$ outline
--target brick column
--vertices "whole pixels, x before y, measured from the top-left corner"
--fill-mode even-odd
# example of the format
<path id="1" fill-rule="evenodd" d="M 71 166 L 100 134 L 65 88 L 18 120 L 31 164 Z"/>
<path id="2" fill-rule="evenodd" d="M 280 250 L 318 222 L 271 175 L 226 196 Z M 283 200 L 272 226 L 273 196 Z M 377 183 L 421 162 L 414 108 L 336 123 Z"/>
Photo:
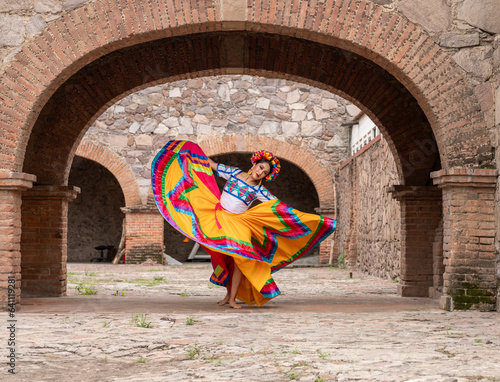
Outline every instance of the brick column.
<path id="1" fill-rule="evenodd" d="M 22 213 L 21 257 L 22 294 L 32 296 L 61 296 L 66 294 L 67 252 L 67 220 L 68 202 L 74 199 L 80 191 L 78 187 L 68 186 L 51 186 L 39 185 L 23 194 Z"/>
<path id="2" fill-rule="evenodd" d="M 36 176 L 23 173 L 0 172 L 0 308 L 6 308 L 9 300 L 9 295 L 8 291 L 9 285 L 15 285 L 14 301 L 11 293 L 10 298 L 10 302 L 20 303 L 21 291 L 21 253 L 20 249 L 21 237 L 21 214 L 22 192 L 32 187 L 36 180 Z"/>
<path id="3" fill-rule="evenodd" d="M 495 195 L 497 172 L 493 169 L 450 169 L 431 173 L 434 183 L 443 189 L 443 252 L 445 268 L 443 295 L 440 301 L 441 308 L 448 310 L 459 309 L 495 310 L 498 282 L 495 271 L 496 267 L 497 252 L 495 248 L 496 223 L 495 216 Z"/>
<path id="4" fill-rule="evenodd" d="M 319 251 L 320 257 L 320 264 L 329 264 L 336 263 L 337 258 L 335 256 L 335 261 L 330 261 L 330 257 L 332 257 L 334 248 L 332 247 L 335 245 L 334 241 L 335 233 L 324 240 L 320 245 Z M 335 207 L 319 207 L 315 209 L 316 213 L 325 217 L 336 219 Z"/>
<path id="5" fill-rule="evenodd" d="M 441 190 L 435 187 L 413 186 L 391 186 L 388 191 L 392 193 L 393 197 L 400 201 L 401 209 L 401 271 L 398 288 L 398 293 L 404 297 L 428 297 L 430 289 L 434 287 L 434 271 L 440 267 L 434 265 L 435 237 L 442 218 L 442 199 Z"/>
<path id="6" fill-rule="evenodd" d="M 163 263 L 164 241 L 164 227 L 165 221 L 163 217 L 155 206 L 132 206 L 122 208 L 122 211 L 126 214 L 125 219 L 125 259 L 126 263 L 141 263 L 149 258 L 161 264 Z"/>

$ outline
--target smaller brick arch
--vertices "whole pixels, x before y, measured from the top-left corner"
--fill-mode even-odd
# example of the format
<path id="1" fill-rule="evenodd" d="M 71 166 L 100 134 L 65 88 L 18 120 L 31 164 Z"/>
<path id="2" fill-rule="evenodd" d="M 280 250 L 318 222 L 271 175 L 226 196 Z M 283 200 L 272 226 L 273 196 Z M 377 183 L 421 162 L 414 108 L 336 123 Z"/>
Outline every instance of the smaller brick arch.
<path id="1" fill-rule="evenodd" d="M 320 204 L 322 208 L 335 206 L 334 182 L 331 176 L 324 166 L 317 160 L 310 153 L 299 147 L 279 140 L 268 137 L 254 136 L 227 136 L 220 138 L 207 140 L 200 143 L 200 146 L 208 156 L 232 153 L 237 152 L 245 152 L 252 153 L 259 150 L 266 150 L 270 151 L 279 158 L 285 159 L 298 167 L 306 173 L 311 180 L 317 191 Z"/>
<path id="2" fill-rule="evenodd" d="M 96 162 L 100 164 L 110 171 L 117 179 L 123 191 L 125 200 L 126 207 L 137 206 L 142 204 L 138 185 L 135 177 L 133 173 L 124 161 L 117 155 L 111 151 L 101 146 L 99 146 L 89 141 L 82 141 L 77 150 L 76 151 L 76 155 Z"/>

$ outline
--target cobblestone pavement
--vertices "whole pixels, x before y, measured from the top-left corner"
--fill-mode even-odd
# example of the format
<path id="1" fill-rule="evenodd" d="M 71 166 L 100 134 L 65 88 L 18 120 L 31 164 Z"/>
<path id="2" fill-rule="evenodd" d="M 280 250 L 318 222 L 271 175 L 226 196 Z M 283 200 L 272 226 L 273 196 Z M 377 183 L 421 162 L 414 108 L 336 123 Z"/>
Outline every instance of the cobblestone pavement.
<path id="1" fill-rule="evenodd" d="M 0 381 L 118 381 L 403 381 L 424 382 L 500 381 L 500 314 L 492 312 L 447 312 L 439 310 L 437 302 L 429 299 L 401 298 L 397 296 L 395 283 L 354 272 L 351 279 L 348 271 L 331 268 L 286 268 L 275 274 L 275 279 L 283 294 L 261 308 L 244 306 L 238 311 L 215 303 L 226 291 L 209 284 L 210 266 L 204 262 L 176 267 L 162 266 L 91 264 L 68 264 L 68 295 L 61 298 L 24 298 L 16 313 L 16 375 L 10 375 L 5 361 L 0 372 Z M 2 325 L 3 351 L 7 353 L 7 325 Z"/>

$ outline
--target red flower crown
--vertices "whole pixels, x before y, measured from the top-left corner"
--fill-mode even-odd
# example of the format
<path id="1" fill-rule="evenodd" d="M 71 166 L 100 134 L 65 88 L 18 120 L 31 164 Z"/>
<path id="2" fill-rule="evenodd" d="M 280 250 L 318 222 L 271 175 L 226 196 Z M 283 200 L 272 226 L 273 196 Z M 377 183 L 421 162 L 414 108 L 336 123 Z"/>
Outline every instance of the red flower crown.
<path id="1" fill-rule="evenodd" d="M 281 168 L 279 160 L 270 152 L 263 150 L 254 153 L 250 160 L 254 164 L 260 160 L 263 159 L 267 160 L 271 164 L 271 169 L 270 173 L 265 177 L 266 181 L 271 181 L 275 179 L 279 173 Z"/>

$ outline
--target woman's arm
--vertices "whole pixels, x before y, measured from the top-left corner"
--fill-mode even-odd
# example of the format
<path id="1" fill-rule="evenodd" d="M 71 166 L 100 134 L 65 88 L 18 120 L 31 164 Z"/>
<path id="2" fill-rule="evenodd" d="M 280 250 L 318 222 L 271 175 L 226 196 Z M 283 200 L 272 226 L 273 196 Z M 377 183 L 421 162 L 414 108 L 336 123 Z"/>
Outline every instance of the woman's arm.
<path id="1" fill-rule="evenodd" d="M 209 163 L 211 168 L 212 168 L 213 171 L 217 171 L 217 166 L 218 164 L 214 162 L 214 161 L 209 158 L 208 159 Z"/>

